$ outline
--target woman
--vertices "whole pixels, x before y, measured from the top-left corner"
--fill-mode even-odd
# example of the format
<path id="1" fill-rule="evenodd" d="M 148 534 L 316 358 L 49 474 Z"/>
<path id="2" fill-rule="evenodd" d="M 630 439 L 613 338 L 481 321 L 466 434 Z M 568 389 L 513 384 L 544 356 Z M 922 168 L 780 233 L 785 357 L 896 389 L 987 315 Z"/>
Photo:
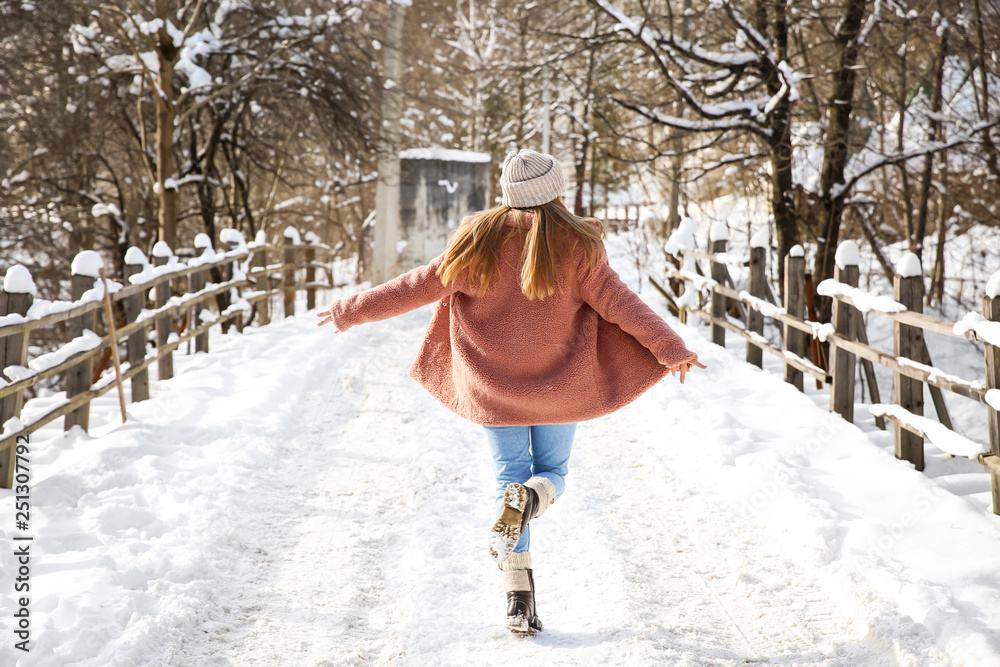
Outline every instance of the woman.
<path id="1" fill-rule="evenodd" d="M 531 633 L 543 627 L 536 614 L 528 522 L 542 515 L 563 492 L 577 422 L 605 415 L 629 403 L 669 373 L 679 372 L 681 382 L 692 367 L 704 368 L 678 335 L 622 282 L 607 261 L 600 222 L 572 215 L 562 203 L 563 177 L 559 163 L 551 156 L 524 149 L 506 156 L 501 177 L 502 205 L 465 219 L 444 253 L 429 263 L 370 290 L 338 300 L 319 316 L 342 332 L 356 324 L 386 319 L 432 302 L 439 302 L 410 375 L 450 410 L 485 427 L 497 482 L 497 519 L 490 532 L 489 550 L 502 569 L 508 603 L 507 626 L 512 632 Z"/>

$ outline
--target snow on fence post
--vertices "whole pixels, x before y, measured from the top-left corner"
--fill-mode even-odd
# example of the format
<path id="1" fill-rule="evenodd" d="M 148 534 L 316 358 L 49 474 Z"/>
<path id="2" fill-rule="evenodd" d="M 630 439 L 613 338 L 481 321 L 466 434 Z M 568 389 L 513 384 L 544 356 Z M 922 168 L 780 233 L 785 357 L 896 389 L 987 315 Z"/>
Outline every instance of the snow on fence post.
<path id="1" fill-rule="evenodd" d="M 283 255 L 284 271 L 283 276 L 284 304 L 283 316 L 287 318 L 295 314 L 295 275 L 296 271 L 295 262 L 295 255 L 296 247 L 300 242 L 299 230 L 289 225 L 284 231 L 284 246 Z"/>
<path id="2" fill-rule="evenodd" d="M 805 261 L 804 252 L 800 244 L 792 247 L 785 259 L 784 297 L 784 307 L 788 315 L 801 320 L 805 321 Z M 785 324 L 783 337 L 785 350 L 799 357 L 805 357 L 805 334 L 796 328 Z M 786 382 L 794 385 L 799 391 L 803 391 L 803 372 L 786 362 L 784 366 L 784 378 Z"/>
<path id="3" fill-rule="evenodd" d="M 833 344 L 830 349 L 831 361 L 832 383 L 830 393 L 830 410 L 839 414 L 847 421 L 853 423 L 854 411 L 855 377 L 855 355 Z M 836 266 L 834 280 L 856 288 L 859 283 L 859 265 L 860 261 L 858 247 L 854 241 L 849 240 L 840 243 L 835 256 Z M 836 333 L 849 340 L 853 340 L 854 329 L 853 318 L 857 316 L 853 307 L 834 297 L 832 312 L 832 318 Z"/>
<path id="4" fill-rule="evenodd" d="M 729 237 L 728 227 L 725 221 L 716 221 L 710 231 L 711 250 L 713 254 L 725 253 Z M 726 320 L 726 297 L 715 291 L 713 286 L 712 293 L 711 312 L 713 320 Z M 713 260 L 711 264 L 711 277 L 718 284 L 722 286 L 725 282 L 727 270 L 725 264 Z M 712 328 L 712 343 L 725 347 L 725 328 L 713 321 Z"/>
<path id="5" fill-rule="evenodd" d="M 1000 389 L 1000 348 L 986 342 L 984 346 L 984 353 L 986 372 L 986 384 L 989 389 Z M 983 300 L 983 317 L 992 322 L 1000 322 L 1000 292 L 995 273 L 987 285 L 987 293 Z M 987 402 L 987 414 L 990 452 L 993 457 L 1000 457 L 1000 415 L 994 406 Z M 989 466 L 992 484 L 993 509 L 995 514 L 1000 514 L 1000 470 L 996 465 Z"/>
<path id="6" fill-rule="evenodd" d="M 195 249 L 201 249 L 202 253 L 193 263 L 198 264 L 206 262 L 211 262 L 214 258 L 214 251 L 210 237 L 204 233 L 198 233 L 194 240 Z M 203 269 L 190 274 L 189 285 L 189 292 L 193 294 L 204 289 L 207 281 L 207 270 Z M 204 323 L 200 315 L 201 311 L 205 308 L 205 302 L 199 301 L 191 308 L 189 318 L 189 329 L 194 330 L 200 327 Z M 195 336 L 195 352 L 209 352 L 209 335 L 207 331 Z"/>
<path id="7" fill-rule="evenodd" d="M 129 335 L 127 341 L 127 357 L 130 367 L 134 368 L 143 363 L 146 355 L 146 332 L 143 327 Z M 129 278 L 133 275 L 140 273 L 148 264 L 148 260 L 139 248 L 132 246 L 125 253 L 123 274 L 125 283 L 129 285 Z M 149 390 L 148 370 L 144 368 L 131 378 L 131 401 L 136 402 L 146 400 L 150 397 Z M 123 307 L 126 318 L 126 325 L 135 322 L 142 309 L 144 296 L 141 292 L 123 299 Z"/>
<path id="8" fill-rule="evenodd" d="M 766 246 L 756 246 L 751 242 L 749 274 L 749 293 L 756 298 L 765 299 L 767 289 L 766 278 L 766 258 L 768 250 Z M 754 308 L 747 307 L 747 330 L 762 335 L 764 328 L 764 316 Z M 746 361 L 762 369 L 763 350 L 759 347 L 748 341 L 746 347 Z"/>
<path id="9" fill-rule="evenodd" d="M 158 366 L 158 380 L 170 379 L 174 376 L 172 353 L 163 354 L 164 347 L 168 344 L 172 330 L 172 318 L 168 315 L 164 315 L 156 319 Z M 174 254 L 167 243 L 163 241 L 159 241 L 153 246 L 154 266 L 166 266 Z M 155 286 L 155 307 L 160 308 L 166 304 L 171 294 L 171 280 L 163 280 Z"/>
<path id="10" fill-rule="evenodd" d="M 75 256 L 71 266 L 71 299 L 78 302 L 86 292 L 93 287 L 103 265 L 103 261 L 98 253 L 92 250 L 83 250 Z M 66 372 L 66 398 L 71 400 L 75 396 L 88 390 L 92 384 L 93 366 L 93 356 L 87 353 L 80 362 Z M 98 311 L 94 310 L 67 321 L 70 339 L 83 335 L 84 330 L 95 331 Z M 89 401 L 64 417 L 64 431 L 77 425 L 89 431 Z"/>
<path id="11" fill-rule="evenodd" d="M 911 312 L 922 313 L 923 292 L 923 280 L 918 262 L 915 270 L 895 274 L 893 284 L 894 298 Z M 923 329 L 894 321 L 894 352 L 897 358 L 905 358 L 917 361 L 923 361 Z M 918 471 L 924 470 L 924 443 L 922 437 L 895 423 L 895 454 L 898 459 L 910 461 Z M 923 383 L 919 380 L 907 377 L 899 373 L 894 373 L 894 382 L 896 402 L 904 409 L 915 415 L 923 415 Z"/>
<path id="12" fill-rule="evenodd" d="M 305 272 L 305 279 L 307 290 L 307 310 L 311 310 L 315 308 L 316 304 L 316 289 L 315 285 L 316 273 L 314 263 L 316 255 L 316 245 L 320 241 L 312 231 L 306 234 L 307 244 L 304 251 L 304 259 L 306 267 Z"/>
<path id="13" fill-rule="evenodd" d="M 9 315 L 25 316 L 33 301 L 36 290 L 29 271 L 23 265 L 14 265 L 7 269 L 0 294 L 0 318 Z M 0 370 L 10 366 L 26 366 L 29 331 L 12 334 L 0 338 Z M 0 451 L 0 487 L 9 489 L 13 486 L 16 444 L 12 444 L 7 447 L 7 451 Z M 9 419 L 19 416 L 23 402 L 23 390 L 0 399 L 0 431 Z"/>

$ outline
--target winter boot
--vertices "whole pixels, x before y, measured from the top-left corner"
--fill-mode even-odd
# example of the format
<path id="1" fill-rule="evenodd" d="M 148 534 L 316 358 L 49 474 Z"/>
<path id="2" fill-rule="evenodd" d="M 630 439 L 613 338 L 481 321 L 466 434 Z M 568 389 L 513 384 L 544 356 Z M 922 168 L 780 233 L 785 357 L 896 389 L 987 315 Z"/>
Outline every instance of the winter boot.
<path id="1" fill-rule="evenodd" d="M 514 483 L 508 484 L 504 494 L 503 509 L 500 516 L 492 527 L 489 542 L 490 554 L 496 562 L 501 562 L 511 554 L 531 519 L 541 516 L 545 509 L 555 500 L 555 488 L 551 481 L 542 477 L 533 477 L 523 484 Z"/>
<path id="2" fill-rule="evenodd" d="M 501 563 L 507 600 L 507 611 L 506 626 L 512 632 L 518 634 L 532 634 L 542 630 L 542 624 L 537 615 L 536 610 L 534 591 L 533 572 L 531 568 L 530 552 L 519 552 L 513 554 Z"/>

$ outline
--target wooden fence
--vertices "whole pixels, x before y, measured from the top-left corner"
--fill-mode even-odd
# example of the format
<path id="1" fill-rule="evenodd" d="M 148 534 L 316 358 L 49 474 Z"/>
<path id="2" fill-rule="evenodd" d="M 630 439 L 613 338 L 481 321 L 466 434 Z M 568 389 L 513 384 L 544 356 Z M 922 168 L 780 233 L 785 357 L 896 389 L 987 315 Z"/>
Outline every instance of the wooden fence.
<path id="1" fill-rule="evenodd" d="M 887 419 L 894 423 L 896 456 L 923 470 L 925 438 L 949 454 L 968 457 L 987 468 L 991 475 L 994 514 L 1000 514 L 1000 390 L 1000 323 L 1000 298 L 983 297 L 982 314 L 971 313 L 959 324 L 922 313 L 923 281 L 918 270 L 895 276 L 893 297 L 871 295 L 858 289 L 859 275 L 856 246 L 848 240 L 839 252 L 835 277 L 818 285 L 814 292 L 834 299 L 830 324 L 808 320 L 806 303 L 814 291 L 806 289 L 805 257 L 798 246 L 785 258 L 784 299 L 780 306 L 769 289 L 765 272 L 767 248 L 753 247 L 747 260 L 726 255 L 726 240 L 716 240 L 710 253 L 681 248 L 681 267 L 669 267 L 670 290 L 649 278 L 683 322 L 692 314 L 711 324 L 713 342 L 724 346 L 726 331 L 746 339 L 746 361 L 762 367 L 762 351 L 782 359 L 785 380 L 802 390 L 805 374 L 830 387 L 830 410 L 854 422 L 856 371 L 859 359 L 873 403 L 869 409 L 882 429 Z M 925 331 L 983 342 L 984 348 L 985 382 L 971 382 L 948 374 L 932 366 L 924 337 Z M 953 431 L 943 396 L 943 389 L 984 404 L 988 422 L 989 444 L 976 443 Z M 861 309 L 891 319 L 894 327 L 894 354 L 888 354 L 869 345 Z M 874 372 L 874 363 L 892 371 L 894 380 L 893 403 L 882 403 Z M 749 269 L 748 290 L 736 290 L 727 268 L 735 264 Z M 771 319 L 780 330 L 782 342 L 778 347 L 762 336 L 765 317 Z M 924 384 L 928 385 L 939 421 L 924 417 Z M 710 263 L 708 275 L 697 265 L 699 260 Z M 829 345 L 829 364 L 823 357 L 823 342 Z"/>
<path id="2" fill-rule="evenodd" d="M 297 230 L 288 227 L 282 244 L 268 245 L 261 239 L 248 245 L 236 230 L 225 230 L 222 239 L 227 248 L 217 254 L 204 234 L 194 242 L 200 256 L 185 263 L 177 260 L 165 244 L 154 245 L 152 263 L 137 249 L 131 248 L 125 257 L 125 275 L 109 281 L 108 296 L 116 322 L 108 322 L 102 278 L 96 275 L 101 259 L 92 251 L 83 251 L 72 264 L 71 301 L 34 301 L 32 280 L 23 266 L 8 268 L 0 295 L 0 369 L 8 379 L 0 378 L 0 487 L 12 488 L 16 440 L 63 416 L 66 431 L 76 424 L 88 430 L 90 402 L 116 386 L 116 372 L 105 368 L 112 352 L 112 324 L 117 344 L 126 347 L 126 362 L 121 365 L 121 380 L 130 382 L 132 403 L 149 398 L 148 366 L 157 363 L 159 380 L 173 377 L 173 354 L 181 345 L 193 343 L 196 351 L 209 351 L 209 331 L 215 324 L 243 329 L 245 314 L 255 310 L 262 326 L 272 320 L 272 296 L 282 295 L 282 316 L 294 315 L 296 292 L 306 290 L 308 309 L 315 307 L 317 288 L 332 288 L 332 250 L 310 233 L 301 244 Z M 59 374 L 64 374 L 65 398 L 40 415 L 21 418 L 25 389 Z M 52 329 L 63 322 L 71 340 L 56 351 L 28 360 L 29 339 L 33 331 Z M 155 350 L 146 350 L 151 330 L 155 332 Z M 96 334 L 99 312 L 103 316 L 103 337 Z M 317 270 L 325 271 L 326 281 L 317 281 Z"/>

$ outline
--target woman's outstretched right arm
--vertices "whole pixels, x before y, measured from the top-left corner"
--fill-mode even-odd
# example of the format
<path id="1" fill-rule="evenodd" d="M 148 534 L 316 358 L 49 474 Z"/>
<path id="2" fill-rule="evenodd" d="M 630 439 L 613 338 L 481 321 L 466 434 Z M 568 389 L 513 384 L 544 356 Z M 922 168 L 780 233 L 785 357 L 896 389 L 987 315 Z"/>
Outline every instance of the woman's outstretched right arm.
<path id="1" fill-rule="evenodd" d="M 329 310 L 318 313 L 321 318 L 320 325 L 332 322 L 338 331 L 344 331 L 357 324 L 387 319 L 397 316 L 438 300 L 457 291 L 456 285 L 444 286 L 435 272 L 443 259 L 439 256 L 426 265 L 416 268 L 374 288 L 334 301 Z"/>

